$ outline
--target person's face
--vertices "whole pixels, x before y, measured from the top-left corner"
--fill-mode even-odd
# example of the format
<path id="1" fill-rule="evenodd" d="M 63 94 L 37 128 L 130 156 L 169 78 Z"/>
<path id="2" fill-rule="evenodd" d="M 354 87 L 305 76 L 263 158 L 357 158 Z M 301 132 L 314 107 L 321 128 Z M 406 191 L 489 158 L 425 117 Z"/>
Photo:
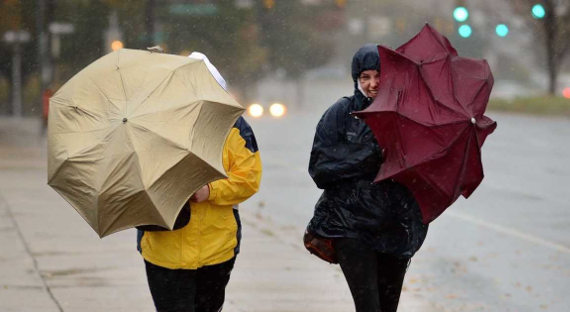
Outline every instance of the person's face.
<path id="1" fill-rule="evenodd" d="M 379 87 L 380 79 L 380 74 L 378 70 L 365 70 L 360 73 L 359 78 L 360 85 L 362 89 L 367 97 L 374 98 L 377 96 Z"/>

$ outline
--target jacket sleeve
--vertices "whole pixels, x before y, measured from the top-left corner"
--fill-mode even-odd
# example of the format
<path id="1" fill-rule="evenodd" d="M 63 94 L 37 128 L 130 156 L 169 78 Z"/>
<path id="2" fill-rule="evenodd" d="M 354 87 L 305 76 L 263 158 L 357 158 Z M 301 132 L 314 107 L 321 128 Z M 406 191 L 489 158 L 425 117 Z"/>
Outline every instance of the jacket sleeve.
<path id="1" fill-rule="evenodd" d="M 260 184 L 262 168 L 261 161 L 254 135 L 248 124 L 241 117 L 238 123 L 240 126 L 232 128 L 224 146 L 224 150 L 228 164 L 224 164 L 226 168 L 228 178 L 215 181 L 209 183 L 210 193 L 208 200 L 217 205 L 233 205 L 241 203 L 257 192 Z"/>
<path id="2" fill-rule="evenodd" d="M 371 173 L 376 173 L 377 167 L 380 161 L 379 157 L 380 153 L 379 148 L 376 144 L 362 144 L 348 142 L 345 137 L 345 133 L 344 119 L 351 118 L 345 110 L 340 108 L 342 103 L 338 102 L 326 111 L 317 126 L 309 163 L 309 173 L 318 187 L 324 189 L 341 180 L 348 179 L 370 174 L 370 168 L 373 168 Z"/>

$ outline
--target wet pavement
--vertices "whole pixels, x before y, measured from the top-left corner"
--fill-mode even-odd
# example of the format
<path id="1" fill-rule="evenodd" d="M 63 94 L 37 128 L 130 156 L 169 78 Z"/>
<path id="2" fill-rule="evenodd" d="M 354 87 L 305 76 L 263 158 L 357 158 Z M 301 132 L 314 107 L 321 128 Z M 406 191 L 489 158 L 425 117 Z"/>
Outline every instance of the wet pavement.
<path id="1" fill-rule="evenodd" d="M 570 282 L 570 194 L 567 181 L 570 176 L 570 145 L 570 119 L 539 118 L 489 113 L 499 124 L 496 132 L 489 137 L 482 151 L 486 178 L 470 199 L 459 201 L 431 225 L 426 242 L 414 258 L 407 274 L 399 311 L 570 311 L 570 300 L 566 295 Z M 100 239 L 74 210 L 58 195 L 46 185 L 45 141 L 40 134 L 39 121 L 31 119 L 17 120 L 0 117 L 0 244 L 4 252 L 0 255 L 0 311 L 153 311 L 142 262 L 135 248 L 135 231 L 128 230 Z M 267 118 L 250 121 L 257 136 L 264 165 L 261 191 L 240 207 L 244 226 L 242 248 L 228 287 L 225 311 L 353 311 L 350 295 L 338 266 L 329 265 L 308 254 L 302 247 L 301 236 L 319 193 L 306 172 L 312 138 L 320 113 L 316 110 L 301 115 L 293 113 L 282 120 Z"/>

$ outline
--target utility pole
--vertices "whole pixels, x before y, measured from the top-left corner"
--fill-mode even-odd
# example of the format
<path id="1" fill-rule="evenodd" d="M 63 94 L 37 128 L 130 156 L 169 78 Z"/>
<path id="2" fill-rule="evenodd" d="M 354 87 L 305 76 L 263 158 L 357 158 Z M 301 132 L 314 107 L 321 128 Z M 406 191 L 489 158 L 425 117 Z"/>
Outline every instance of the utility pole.
<path id="1" fill-rule="evenodd" d="M 147 0 L 147 2 L 145 10 L 145 21 L 146 41 L 145 43 L 147 47 L 155 46 L 154 45 L 154 37 L 155 29 L 154 31 L 155 17 L 154 13 L 155 9 L 155 0 Z"/>
<path id="2" fill-rule="evenodd" d="M 38 62 L 40 77 L 40 87 L 42 96 L 47 87 L 48 88 L 52 78 L 52 69 L 50 65 L 50 58 L 48 54 L 49 34 L 46 28 L 46 11 L 47 13 L 46 2 L 48 0 L 37 0 L 36 23 L 37 32 L 38 38 L 37 42 L 38 46 L 37 48 L 38 52 L 37 56 L 38 58 L 37 62 Z"/>
<path id="3" fill-rule="evenodd" d="M 18 29 L 13 31 L 9 31 L 4 34 L 3 40 L 8 43 L 13 45 L 12 68 L 12 114 L 17 117 L 22 117 L 22 89 L 21 58 L 21 44 L 30 41 L 30 34 L 26 31 Z"/>
<path id="4" fill-rule="evenodd" d="M 12 78 L 13 82 L 12 91 L 12 105 L 13 109 L 12 112 L 15 117 L 22 117 L 22 92 L 21 86 L 22 86 L 21 63 L 21 57 L 20 34 L 19 30 L 16 34 L 16 39 L 14 43 L 14 48 L 12 62 Z"/>

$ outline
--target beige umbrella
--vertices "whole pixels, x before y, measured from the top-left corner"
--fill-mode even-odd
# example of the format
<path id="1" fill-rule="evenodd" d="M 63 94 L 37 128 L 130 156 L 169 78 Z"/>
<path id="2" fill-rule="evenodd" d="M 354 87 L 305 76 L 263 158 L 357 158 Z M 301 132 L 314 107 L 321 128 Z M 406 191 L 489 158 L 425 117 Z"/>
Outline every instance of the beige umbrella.
<path id="1" fill-rule="evenodd" d="M 244 110 L 215 80 L 203 60 L 139 50 L 122 49 L 100 58 L 70 79 L 50 100 L 48 132 L 48 184 L 70 203 L 96 232 L 102 237 L 118 231 L 140 225 L 152 224 L 172 229 L 177 216 L 183 205 L 195 191 L 208 182 L 225 177 L 222 161 L 222 151 L 225 139 L 234 123 Z"/>

